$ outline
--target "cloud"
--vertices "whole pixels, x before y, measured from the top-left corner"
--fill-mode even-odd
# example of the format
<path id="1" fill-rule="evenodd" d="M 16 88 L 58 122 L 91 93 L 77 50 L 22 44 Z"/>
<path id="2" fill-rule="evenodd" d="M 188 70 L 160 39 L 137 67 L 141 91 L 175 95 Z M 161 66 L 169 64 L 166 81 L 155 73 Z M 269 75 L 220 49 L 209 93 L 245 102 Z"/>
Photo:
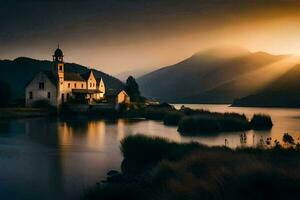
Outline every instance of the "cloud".
<path id="1" fill-rule="evenodd" d="M 260 37 L 265 37 L 278 29 L 278 24 L 283 27 L 290 27 L 298 24 L 284 25 L 286 21 L 297 21 L 299 17 L 299 12 L 300 5 L 299 1 L 285 0 L 254 0 L 250 1 L 246 0 L 239 1 L 233 0 L 125 0 L 78 1 L 55 1 L 51 0 L 37 1 L 14 1 L 2 3 L 0 10 L 0 25 L 4 31 L 0 31 L 0 54 L 4 58 L 11 58 L 23 55 L 40 58 L 47 58 L 58 41 L 61 43 L 72 61 L 92 66 L 103 66 L 104 70 L 118 71 L 120 66 L 125 67 L 124 71 L 139 67 L 157 66 L 175 62 L 203 48 L 223 42 L 225 36 L 231 39 L 226 41 L 244 45 L 251 48 L 258 48 L 259 45 L 251 46 L 244 40 L 249 33 L 249 41 L 256 43 Z M 270 32 L 262 32 L 264 26 L 268 27 Z M 257 41 L 254 37 L 255 31 L 262 35 L 257 35 Z M 262 49 L 267 49 L 262 44 Z"/>

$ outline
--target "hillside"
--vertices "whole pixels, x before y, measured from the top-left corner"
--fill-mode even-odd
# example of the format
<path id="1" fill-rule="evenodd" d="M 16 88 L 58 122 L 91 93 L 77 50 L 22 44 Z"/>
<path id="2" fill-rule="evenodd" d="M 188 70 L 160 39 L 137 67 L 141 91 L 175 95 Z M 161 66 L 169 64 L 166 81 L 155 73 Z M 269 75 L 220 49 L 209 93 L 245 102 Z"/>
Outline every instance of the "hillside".
<path id="1" fill-rule="evenodd" d="M 154 98 L 163 101 L 167 101 L 175 103 L 231 103 L 235 98 L 245 96 L 262 89 L 264 85 L 275 79 L 280 75 L 284 73 L 286 69 L 281 66 L 276 66 L 280 63 L 286 66 L 291 65 L 295 61 L 288 63 L 282 63 L 290 57 L 282 55 L 277 56 L 262 52 L 258 52 L 252 53 L 244 49 L 229 47 L 224 48 L 218 48 L 197 53 L 191 57 L 177 64 L 160 69 L 145 75 L 138 79 L 142 93 L 147 97 Z M 272 72 L 275 67 L 278 71 Z"/>
<path id="2" fill-rule="evenodd" d="M 0 76 L 0 80 L 7 82 L 11 86 L 13 98 L 22 98 L 24 95 L 24 88 L 27 83 L 32 79 L 35 74 L 42 70 L 50 70 L 51 68 L 52 62 L 48 61 L 42 61 L 24 57 L 21 57 L 14 60 L 0 60 L 0 67 L 1 71 Z M 119 80 L 107 74 L 97 70 L 93 70 L 96 77 L 102 77 L 105 83 L 107 88 L 119 88 L 123 86 L 123 83 Z M 70 72 L 76 72 L 81 73 L 86 72 L 89 68 L 73 63 L 65 63 L 65 71 Z"/>
<path id="3" fill-rule="evenodd" d="M 262 107 L 300 107 L 300 89 L 299 91 L 300 85 L 300 65 L 297 65 L 294 67 L 275 81 L 270 84 L 260 92 L 250 95 L 246 97 L 234 100 L 233 106 L 239 106 Z"/>

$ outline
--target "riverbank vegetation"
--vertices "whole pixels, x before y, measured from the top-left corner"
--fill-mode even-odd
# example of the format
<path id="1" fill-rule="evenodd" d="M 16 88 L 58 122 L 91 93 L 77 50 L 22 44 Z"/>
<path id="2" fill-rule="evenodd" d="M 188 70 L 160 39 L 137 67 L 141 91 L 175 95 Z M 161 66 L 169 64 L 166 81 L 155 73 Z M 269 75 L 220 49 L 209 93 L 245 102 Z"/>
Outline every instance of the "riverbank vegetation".
<path id="1" fill-rule="evenodd" d="M 300 150 L 299 145 L 295 144 L 284 149 L 278 141 L 269 146 L 261 146 L 250 148 L 244 148 L 230 149 L 226 147 L 210 147 L 196 143 L 181 144 L 173 142 L 160 138 L 155 138 L 138 135 L 125 138 L 121 143 L 121 149 L 124 159 L 122 165 L 122 173 L 109 173 L 108 179 L 102 183 L 87 191 L 84 197 L 87 200 L 124 199 L 145 200 L 149 199 L 164 200 L 173 200 L 200 199 L 209 200 L 222 199 L 226 200 L 239 199 L 297 199 L 300 183 L 300 174 L 296 169 L 300 167 Z"/>
<path id="2" fill-rule="evenodd" d="M 145 108 L 145 118 L 148 119 L 162 121 L 166 125 L 174 126 L 178 126 L 178 130 L 181 134 L 188 135 L 195 135 L 205 133 L 229 132 L 250 130 L 251 129 L 260 130 L 264 129 L 265 130 L 271 129 L 273 125 L 271 117 L 267 115 L 263 114 L 256 114 L 249 120 L 244 114 L 234 113 L 225 113 L 211 112 L 207 110 L 196 109 L 192 109 L 184 107 L 178 110 L 172 107 L 163 106 L 165 107 L 157 107 Z"/>
<path id="3" fill-rule="evenodd" d="M 257 130 L 261 130 L 268 129 L 272 128 L 273 124 L 273 123 L 270 116 L 263 114 L 255 114 L 251 120 L 250 123 L 250 127 L 251 125 L 252 129 Z"/>
<path id="4" fill-rule="evenodd" d="M 47 109 L 35 108 L 16 107 L 10 107 L 8 108 L 0 108 L 0 119 L 8 119 L 23 118 L 42 117 L 55 116 L 56 114 L 56 112 L 52 110 Z"/>
<path id="5" fill-rule="evenodd" d="M 36 117 L 53 115 L 53 114 L 66 116 L 83 115 L 102 118 L 141 118 L 143 119 L 160 121 L 169 126 L 177 126 L 180 133 L 184 135 L 191 135 L 206 134 L 224 132 L 233 132 L 244 131 L 252 129 L 258 130 L 265 129 L 271 129 L 273 125 L 271 117 L 263 114 L 255 114 L 250 121 L 244 114 L 234 113 L 227 113 L 211 112 L 207 110 L 198 109 L 194 109 L 183 107 L 179 109 L 175 109 L 172 105 L 166 103 L 156 104 L 152 103 L 138 102 L 127 104 L 122 104 L 118 105 L 118 109 L 116 111 L 116 106 L 112 104 L 97 104 L 87 105 L 65 104 L 58 110 L 47 104 L 47 101 L 37 101 L 34 105 L 35 108 L 18 108 L 21 112 L 16 112 L 17 108 L 6 108 L 4 111 L 0 110 L 0 118 Z"/>

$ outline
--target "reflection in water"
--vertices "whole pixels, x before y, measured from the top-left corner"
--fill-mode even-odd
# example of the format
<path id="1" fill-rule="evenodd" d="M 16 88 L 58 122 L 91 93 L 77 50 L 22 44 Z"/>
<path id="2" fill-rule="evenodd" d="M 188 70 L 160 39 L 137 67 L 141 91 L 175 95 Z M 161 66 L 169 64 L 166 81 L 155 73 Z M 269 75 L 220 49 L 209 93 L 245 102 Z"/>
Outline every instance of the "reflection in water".
<path id="1" fill-rule="evenodd" d="M 191 107 L 208 109 L 212 111 L 227 112 L 236 112 L 245 113 L 249 118 L 255 113 L 266 113 L 271 115 L 274 123 L 273 129 L 269 131 L 251 131 L 236 133 L 223 133 L 212 135 L 201 135 L 201 137 L 183 137 L 179 135 L 175 127 L 164 126 L 161 122 L 140 120 L 128 120 L 124 119 L 114 120 L 92 119 L 84 117 L 75 117 L 67 119 L 22 119 L 6 121 L 0 121 L 0 193 L 1 199 L 28 199 L 32 200 L 39 199 L 75 199 L 81 195 L 84 189 L 94 184 L 105 177 L 108 169 L 119 169 L 122 158 L 119 148 L 119 141 L 128 135 L 142 133 L 147 135 L 164 137 L 176 141 L 182 142 L 195 141 L 210 145 L 225 145 L 225 138 L 228 146 L 234 147 L 241 144 L 241 140 L 240 135 L 245 133 L 245 138 L 244 145 L 252 146 L 260 142 L 262 137 L 264 141 L 269 138 L 281 140 L 283 132 L 289 132 L 296 140 L 300 135 L 300 109 L 234 108 L 229 107 L 222 105 L 191 105 Z"/>
<path id="2" fill-rule="evenodd" d="M 117 121 L 117 139 L 120 140 L 124 138 L 125 134 L 125 124 L 124 119 L 121 119 Z"/>

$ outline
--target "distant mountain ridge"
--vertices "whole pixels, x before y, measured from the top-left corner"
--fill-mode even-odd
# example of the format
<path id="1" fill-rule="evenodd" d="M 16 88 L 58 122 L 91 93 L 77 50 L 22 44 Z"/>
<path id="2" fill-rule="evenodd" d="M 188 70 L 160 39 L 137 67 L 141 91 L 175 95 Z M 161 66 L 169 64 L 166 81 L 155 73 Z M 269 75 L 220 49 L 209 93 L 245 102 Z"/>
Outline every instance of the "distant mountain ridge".
<path id="1" fill-rule="evenodd" d="M 267 85 L 281 75 L 287 70 L 300 61 L 299 58 L 289 61 L 290 55 L 273 55 L 263 52 L 250 52 L 244 49 L 233 47 L 221 47 L 197 53 L 183 61 L 171 66 L 165 67 L 145 75 L 138 79 L 142 93 L 147 97 L 169 102 L 174 103 L 231 103 L 234 99 L 243 97 L 259 91 Z M 288 60 L 289 62 L 284 62 Z"/>
<path id="2" fill-rule="evenodd" d="M 44 70 L 51 70 L 52 62 L 45 60 L 38 60 L 30 58 L 24 57 L 20 57 L 13 60 L 0 60 L 0 71 L 1 69 L 0 78 L 1 80 L 7 83 L 11 86 L 12 94 L 12 98 L 24 98 L 24 90 L 25 86 L 34 76 L 37 72 Z M 93 69 L 94 75 L 98 78 L 102 77 L 107 88 L 114 88 L 118 89 L 123 87 L 123 82 L 103 72 Z M 86 72 L 90 69 L 79 64 L 71 63 L 65 63 L 65 71 L 69 72 L 73 72 L 82 73 Z"/>
<path id="3" fill-rule="evenodd" d="M 297 65 L 291 69 L 275 81 L 270 84 L 260 92 L 238 99 L 235 99 L 232 106 L 239 106 L 262 107 L 300 107 L 300 65 Z"/>

